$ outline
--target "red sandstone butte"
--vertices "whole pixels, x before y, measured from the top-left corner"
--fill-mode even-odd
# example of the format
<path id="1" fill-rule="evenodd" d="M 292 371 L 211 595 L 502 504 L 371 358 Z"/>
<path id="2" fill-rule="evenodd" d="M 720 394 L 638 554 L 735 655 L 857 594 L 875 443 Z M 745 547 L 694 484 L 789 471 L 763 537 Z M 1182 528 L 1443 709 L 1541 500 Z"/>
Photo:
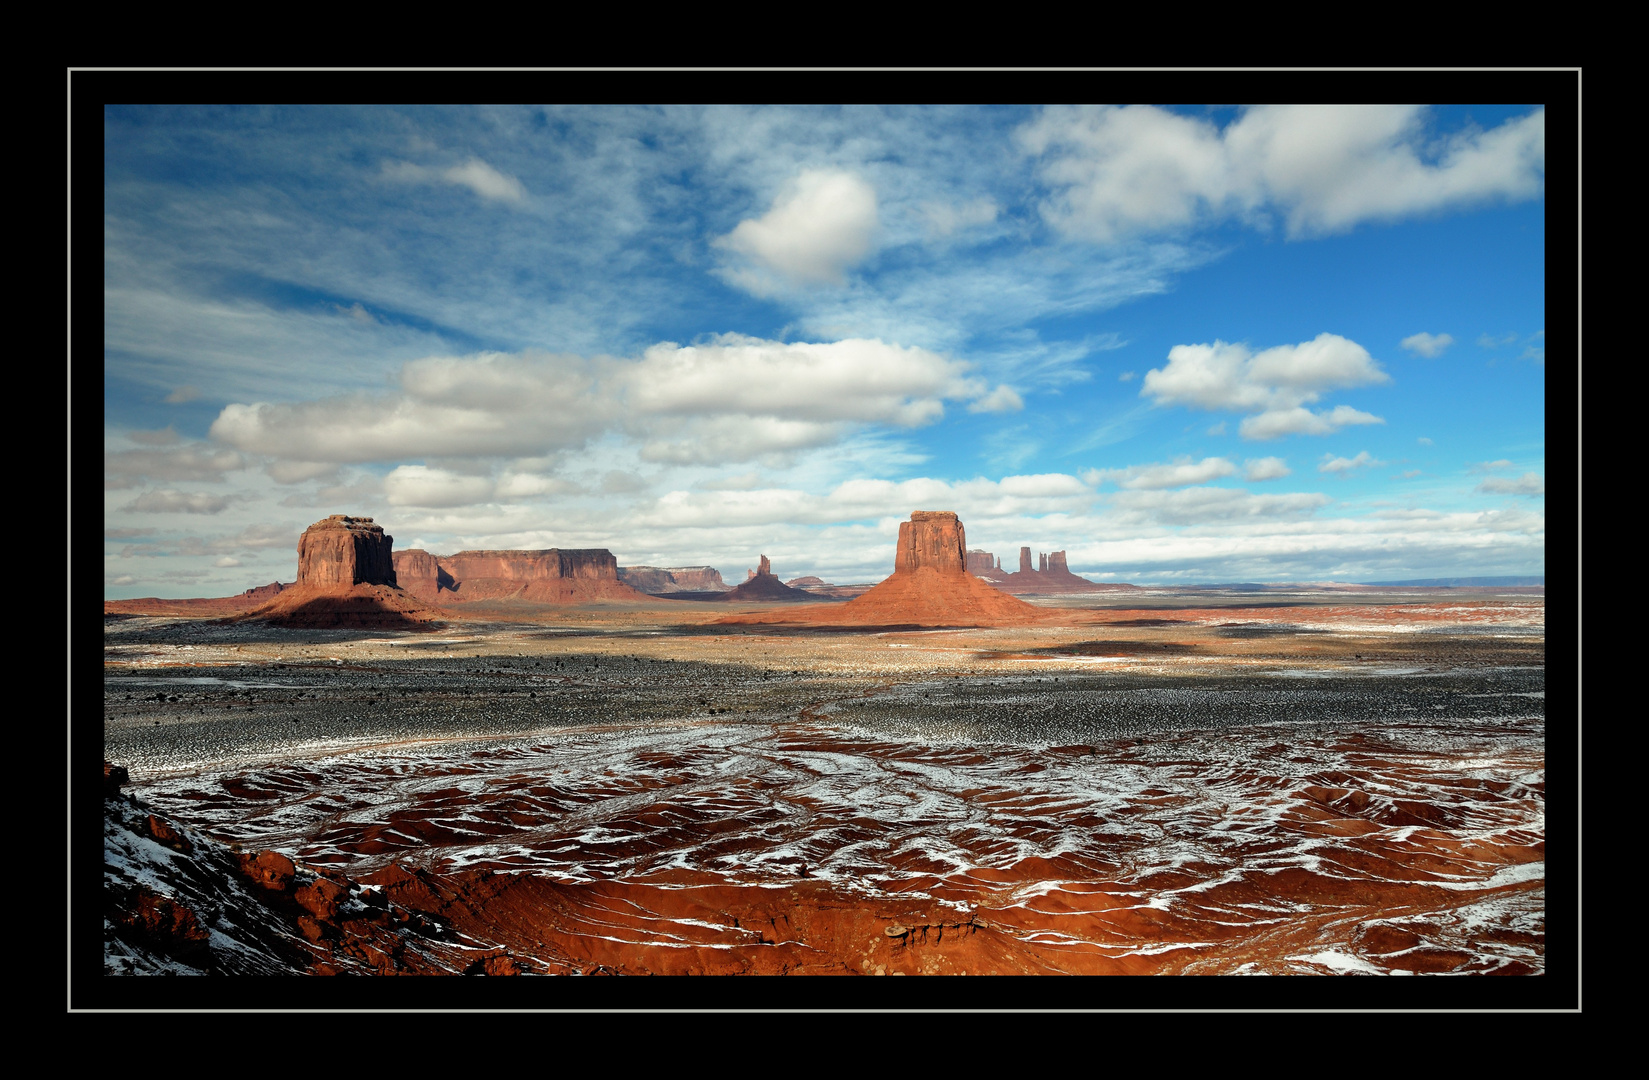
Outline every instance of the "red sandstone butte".
<path id="1" fill-rule="evenodd" d="M 786 622 L 859 625 L 973 626 L 1025 625 L 1049 620 L 1051 614 L 1006 594 L 967 571 L 965 533 L 957 514 L 949 511 L 916 511 L 908 522 L 901 523 L 893 575 L 862 595 L 843 604 L 816 608 L 784 608 L 758 614 L 750 613 L 718 620 L 723 623 Z"/>
<path id="2" fill-rule="evenodd" d="M 296 628 L 424 629 L 439 616 L 397 586 L 391 537 L 370 518 L 334 515 L 308 528 L 298 542 L 299 567 L 297 584 L 279 590 L 271 601 L 244 613 L 240 618 Z"/>
<path id="3" fill-rule="evenodd" d="M 301 537 L 298 544 L 299 564 L 297 585 L 325 588 L 375 584 L 393 586 L 397 584 L 392 555 L 392 538 L 369 517 L 358 518 L 345 515 L 334 515 L 309 527 Z"/>
<path id="4" fill-rule="evenodd" d="M 394 553 L 394 570 L 404 589 L 423 600 L 444 606 L 473 601 L 515 600 L 542 603 L 576 603 L 595 600 L 647 600 L 647 596 L 619 580 L 616 558 L 606 549 L 478 550 L 461 552 L 448 556 L 436 556 L 418 548 Z"/>

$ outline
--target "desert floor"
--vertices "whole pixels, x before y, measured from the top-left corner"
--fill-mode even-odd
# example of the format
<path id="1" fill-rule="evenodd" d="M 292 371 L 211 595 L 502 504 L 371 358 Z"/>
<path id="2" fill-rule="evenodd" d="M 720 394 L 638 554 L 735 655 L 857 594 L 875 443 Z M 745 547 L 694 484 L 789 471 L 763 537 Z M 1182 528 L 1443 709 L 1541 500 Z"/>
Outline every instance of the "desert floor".
<path id="1" fill-rule="evenodd" d="M 104 757 L 127 768 L 141 806 L 218 845 L 277 851 L 367 897 L 376 890 L 438 930 L 368 950 L 331 925 L 292 935 L 289 971 L 464 972 L 486 959 L 521 973 L 1462 973 L 1542 973 L 1545 969 L 1545 616 L 1543 590 L 1161 590 L 1036 600 L 1060 613 L 1059 625 L 998 630 L 715 625 L 717 617 L 763 606 L 673 602 L 550 608 L 473 607 L 431 632 L 302 631 L 171 617 L 105 616 Z M 108 971 L 144 970 L 143 959 L 114 950 Z"/>

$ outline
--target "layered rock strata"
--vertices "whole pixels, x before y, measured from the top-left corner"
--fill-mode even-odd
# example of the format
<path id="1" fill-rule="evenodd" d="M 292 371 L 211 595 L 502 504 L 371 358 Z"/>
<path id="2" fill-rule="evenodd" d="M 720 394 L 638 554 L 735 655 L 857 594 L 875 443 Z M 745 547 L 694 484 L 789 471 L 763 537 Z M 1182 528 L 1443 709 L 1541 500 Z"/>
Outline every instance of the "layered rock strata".
<path id="1" fill-rule="evenodd" d="M 394 554 L 396 574 L 407 591 L 427 601 L 443 605 L 476 601 L 515 600 L 544 603 L 566 603 L 608 599 L 642 600 L 646 595 L 620 580 L 616 559 L 608 549 L 474 550 L 447 556 L 436 556 L 421 549 L 411 549 Z"/>
<path id="2" fill-rule="evenodd" d="M 327 519 L 310 526 L 300 538 L 298 546 L 299 563 L 297 585 L 324 588 L 364 585 L 397 585 L 392 555 L 392 538 L 371 518 L 333 515 Z"/>
<path id="3" fill-rule="evenodd" d="M 718 570 L 709 566 L 678 567 L 620 566 L 617 570 L 619 580 L 633 588 L 650 595 L 666 595 L 679 592 L 722 592 L 732 588 L 722 578 Z"/>

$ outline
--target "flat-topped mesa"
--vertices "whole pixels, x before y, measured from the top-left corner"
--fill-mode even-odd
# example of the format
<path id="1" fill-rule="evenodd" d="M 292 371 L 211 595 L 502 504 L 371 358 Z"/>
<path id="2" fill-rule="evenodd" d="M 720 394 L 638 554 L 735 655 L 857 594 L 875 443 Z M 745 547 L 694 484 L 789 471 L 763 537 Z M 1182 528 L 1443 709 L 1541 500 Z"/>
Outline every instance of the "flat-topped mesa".
<path id="1" fill-rule="evenodd" d="M 620 581 L 644 593 L 655 595 L 666 595 L 678 592 L 722 592 L 732 588 L 722 580 L 719 570 L 709 566 L 678 567 L 618 566 L 617 573 Z"/>
<path id="2" fill-rule="evenodd" d="M 956 513 L 948 511 L 914 511 L 909 521 L 901 523 L 896 551 L 894 574 L 911 573 L 921 569 L 931 569 L 944 573 L 967 573 L 967 554 L 964 529 Z"/>
<path id="3" fill-rule="evenodd" d="M 392 551 L 392 538 L 369 517 L 354 517 L 340 514 L 332 516 L 309 527 L 300 538 L 298 546 L 299 563 L 297 585 L 324 588 L 347 588 L 357 585 L 397 585 L 397 580 Z"/>
<path id="4" fill-rule="evenodd" d="M 440 557 L 418 548 L 394 554 L 396 572 L 407 590 L 429 601 L 443 604 L 466 601 L 515 599 L 553 604 L 602 599 L 641 599 L 644 595 L 620 581 L 616 557 L 607 549 L 470 550 Z"/>

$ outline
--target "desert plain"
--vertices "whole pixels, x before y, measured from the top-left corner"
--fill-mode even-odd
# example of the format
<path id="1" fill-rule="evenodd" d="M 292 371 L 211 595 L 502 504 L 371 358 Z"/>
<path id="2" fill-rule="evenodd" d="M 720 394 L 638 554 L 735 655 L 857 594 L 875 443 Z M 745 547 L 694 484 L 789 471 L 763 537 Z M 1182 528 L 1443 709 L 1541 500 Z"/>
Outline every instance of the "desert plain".
<path id="1" fill-rule="evenodd" d="M 1545 589 L 1278 586 L 1115 590 L 1029 598 L 1037 613 L 1009 626 L 831 622 L 848 601 L 823 599 L 805 607 L 649 598 L 576 602 L 474 601 L 407 628 L 315 628 L 105 605 L 105 973 L 515 974 L 1542 974 L 1545 969 Z"/>

